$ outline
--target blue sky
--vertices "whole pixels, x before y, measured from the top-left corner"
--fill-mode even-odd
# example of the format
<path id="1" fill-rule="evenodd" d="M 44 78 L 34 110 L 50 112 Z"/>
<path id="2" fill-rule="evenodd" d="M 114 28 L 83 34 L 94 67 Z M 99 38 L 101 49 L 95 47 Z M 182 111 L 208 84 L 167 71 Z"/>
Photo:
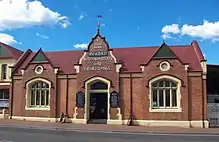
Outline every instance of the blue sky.
<path id="1" fill-rule="evenodd" d="M 219 59 L 217 58 L 219 49 L 219 0 L 131 0 L 42 0 L 38 1 L 34 0 L 0 0 L 0 41 L 9 44 L 22 50 L 29 48 L 35 51 L 42 47 L 44 51 L 77 49 L 85 48 L 87 44 L 96 33 L 97 21 L 97 14 L 103 14 L 101 32 L 102 36 L 105 36 L 111 47 L 131 47 L 140 46 L 161 45 L 163 40 L 164 39 L 168 45 L 179 44 L 190 44 L 193 40 L 197 40 L 205 56 L 209 63 L 214 64 L 219 63 Z"/>

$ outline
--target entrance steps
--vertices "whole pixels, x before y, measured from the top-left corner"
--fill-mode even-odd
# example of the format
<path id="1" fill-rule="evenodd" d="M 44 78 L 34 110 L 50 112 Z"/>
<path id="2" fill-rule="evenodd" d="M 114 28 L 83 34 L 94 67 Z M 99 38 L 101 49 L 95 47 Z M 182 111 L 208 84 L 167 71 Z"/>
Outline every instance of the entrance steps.
<path id="1" fill-rule="evenodd" d="M 107 124 L 107 119 L 92 119 L 88 121 L 88 123 L 95 124 Z"/>

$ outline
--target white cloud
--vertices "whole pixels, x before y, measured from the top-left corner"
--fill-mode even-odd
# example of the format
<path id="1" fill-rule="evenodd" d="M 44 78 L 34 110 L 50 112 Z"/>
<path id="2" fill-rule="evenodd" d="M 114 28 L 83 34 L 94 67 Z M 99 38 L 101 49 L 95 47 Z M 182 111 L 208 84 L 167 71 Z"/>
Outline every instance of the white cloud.
<path id="1" fill-rule="evenodd" d="M 45 39 L 49 39 L 49 37 L 39 33 L 36 33 L 36 35 L 40 37 Z"/>
<path id="2" fill-rule="evenodd" d="M 17 44 L 21 44 L 23 43 L 17 41 L 17 39 L 16 41 L 14 37 L 8 34 L 2 33 L 0 33 L 0 42 L 10 45 Z"/>
<path id="3" fill-rule="evenodd" d="M 83 43 L 81 44 L 75 44 L 74 47 L 76 48 L 80 48 L 84 49 L 88 47 L 88 44 L 87 43 Z"/>
<path id="4" fill-rule="evenodd" d="M 162 39 L 168 39 L 173 38 L 168 34 L 163 34 L 162 37 Z"/>
<path id="5" fill-rule="evenodd" d="M 34 0 L 30 1 L 26 0 L 1 0 L 0 3 L 0 30 L 4 30 L 18 28 L 22 28 L 35 26 L 44 25 L 55 25 L 59 24 L 60 25 L 64 28 L 71 24 L 70 23 L 68 19 L 68 17 L 64 16 L 57 12 L 53 11 L 47 7 L 46 7 L 38 0 Z"/>
<path id="6" fill-rule="evenodd" d="M 167 34 L 168 35 L 178 35 L 183 36 L 185 35 L 202 39 L 203 40 L 212 40 L 214 42 L 219 41 L 219 21 L 214 22 L 210 22 L 206 20 L 204 20 L 202 24 L 196 25 L 192 25 L 186 24 L 181 26 L 181 29 L 178 24 L 167 25 L 162 28 L 161 32 L 163 33 L 163 37 L 167 36 L 166 37 L 168 38 Z"/>
<path id="7" fill-rule="evenodd" d="M 82 11 L 78 19 L 79 20 L 80 20 L 84 19 L 87 15 L 87 13 L 83 12 Z"/>
<path id="8" fill-rule="evenodd" d="M 177 24 L 173 24 L 171 25 L 167 25 L 162 28 L 162 33 L 166 34 L 169 33 L 177 34 L 180 33 L 179 25 Z"/>

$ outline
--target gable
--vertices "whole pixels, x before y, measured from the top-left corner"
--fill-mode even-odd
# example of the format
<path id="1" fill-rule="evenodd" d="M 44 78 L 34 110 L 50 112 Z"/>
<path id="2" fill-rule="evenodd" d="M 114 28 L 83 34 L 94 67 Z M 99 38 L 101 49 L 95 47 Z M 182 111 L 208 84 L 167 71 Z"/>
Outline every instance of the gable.
<path id="1" fill-rule="evenodd" d="M 46 56 L 41 49 L 40 51 L 36 53 L 36 54 L 32 60 L 32 62 L 48 62 L 48 58 Z"/>
<path id="2" fill-rule="evenodd" d="M 91 52 L 95 52 L 100 51 L 100 54 L 105 53 L 102 51 L 107 51 L 109 50 L 109 46 L 105 38 L 106 37 L 102 37 L 99 32 L 98 32 L 94 38 L 91 39 L 93 40 L 89 43 L 88 48 L 87 52 L 88 51 Z"/>
<path id="3" fill-rule="evenodd" d="M 0 56 L 2 56 L 6 57 L 7 56 L 11 56 L 10 52 L 4 47 L 5 46 L 0 45 Z"/>
<path id="4" fill-rule="evenodd" d="M 153 57 L 154 58 L 177 58 L 177 57 L 173 51 L 172 51 L 164 42 L 158 50 Z"/>

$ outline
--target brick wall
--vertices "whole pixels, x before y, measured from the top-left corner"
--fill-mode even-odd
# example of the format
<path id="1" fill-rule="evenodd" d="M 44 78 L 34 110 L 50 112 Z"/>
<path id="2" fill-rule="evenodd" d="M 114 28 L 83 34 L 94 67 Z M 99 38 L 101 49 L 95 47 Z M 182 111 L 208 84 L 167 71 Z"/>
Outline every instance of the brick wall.
<path id="1" fill-rule="evenodd" d="M 164 72 L 160 70 L 158 65 L 163 60 L 154 60 L 150 61 L 148 65 L 144 67 L 143 73 L 140 73 L 142 77 L 134 77 L 130 80 L 130 77 L 123 77 L 119 78 L 119 73 L 116 73 L 116 69 L 115 65 L 113 61 L 105 63 L 112 68 L 112 71 L 102 71 L 98 72 L 84 71 L 82 68 L 76 78 L 58 78 L 50 64 L 42 64 L 45 70 L 41 75 L 37 75 L 34 71 L 34 67 L 38 64 L 30 64 L 25 70 L 23 75 L 19 79 L 13 80 L 14 84 L 13 93 L 13 116 L 20 116 L 43 117 L 60 117 L 61 113 L 68 113 L 69 117 L 73 117 L 74 112 L 76 105 L 76 94 L 79 90 L 84 92 L 84 81 L 88 79 L 96 76 L 100 76 L 105 78 L 110 81 L 111 81 L 112 85 L 109 92 L 116 90 L 120 93 L 120 103 L 121 107 L 122 119 L 126 120 L 129 118 L 131 106 L 130 105 L 130 92 L 132 91 L 133 103 L 132 101 L 133 118 L 137 120 L 202 120 L 202 115 L 204 112 L 204 116 L 206 119 L 206 97 L 204 99 L 204 105 L 202 102 L 202 96 L 204 92 L 206 96 L 206 87 L 203 88 L 202 85 L 206 86 L 206 81 L 203 82 L 201 76 L 197 77 L 189 77 L 184 65 L 180 61 L 176 59 L 171 59 L 167 61 L 171 64 L 171 70 Z M 181 95 L 181 104 L 182 112 L 149 112 L 149 107 L 150 103 L 149 96 L 149 81 L 155 77 L 159 76 L 161 75 L 167 75 L 172 76 L 181 80 L 182 85 L 180 89 Z M 26 90 L 25 85 L 28 81 L 37 77 L 44 78 L 52 83 L 51 94 L 51 104 L 50 111 L 35 110 L 25 110 L 26 99 L 25 101 Z M 84 118 L 84 109 L 78 109 L 77 112 L 78 113 L 77 118 Z M 110 109 L 111 114 L 111 118 L 116 119 L 117 110 L 114 109 Z M 131 80 L 133 85 L 131 89 L 131 87 Z M 205 106 L 203 111 L 202 106 Z M 85 67 L 86 65 L 85 61 L 84 63 Z"/>
<path id="2" fill-rule="evenodd" d="M 53 118 L 56 117 L 56 74 L 55 74 L 53 69 L 50 64 L 41 64 L 44 68 L 44 70 L 42 74 L 38 75 L 34 72 L 34 68 L 38 65 L 36 64 L 29 64 L 27 68 L 24 71 L 24 73 L 21 77 L 20 75 L 20 79 L 13 80 L 14 85 L 13 92 L 13 116 L 23 116 L 42 117 L 49 117 Z M 52 84 L 52 86 L 50 92 L 51 96 L 50 101 L 50 110 L 25 110 L 26 98 L 26 88 L 26 83 L 29 81 L 36 78 L 42 78 L 47 80 L 51 82 Z"/>

